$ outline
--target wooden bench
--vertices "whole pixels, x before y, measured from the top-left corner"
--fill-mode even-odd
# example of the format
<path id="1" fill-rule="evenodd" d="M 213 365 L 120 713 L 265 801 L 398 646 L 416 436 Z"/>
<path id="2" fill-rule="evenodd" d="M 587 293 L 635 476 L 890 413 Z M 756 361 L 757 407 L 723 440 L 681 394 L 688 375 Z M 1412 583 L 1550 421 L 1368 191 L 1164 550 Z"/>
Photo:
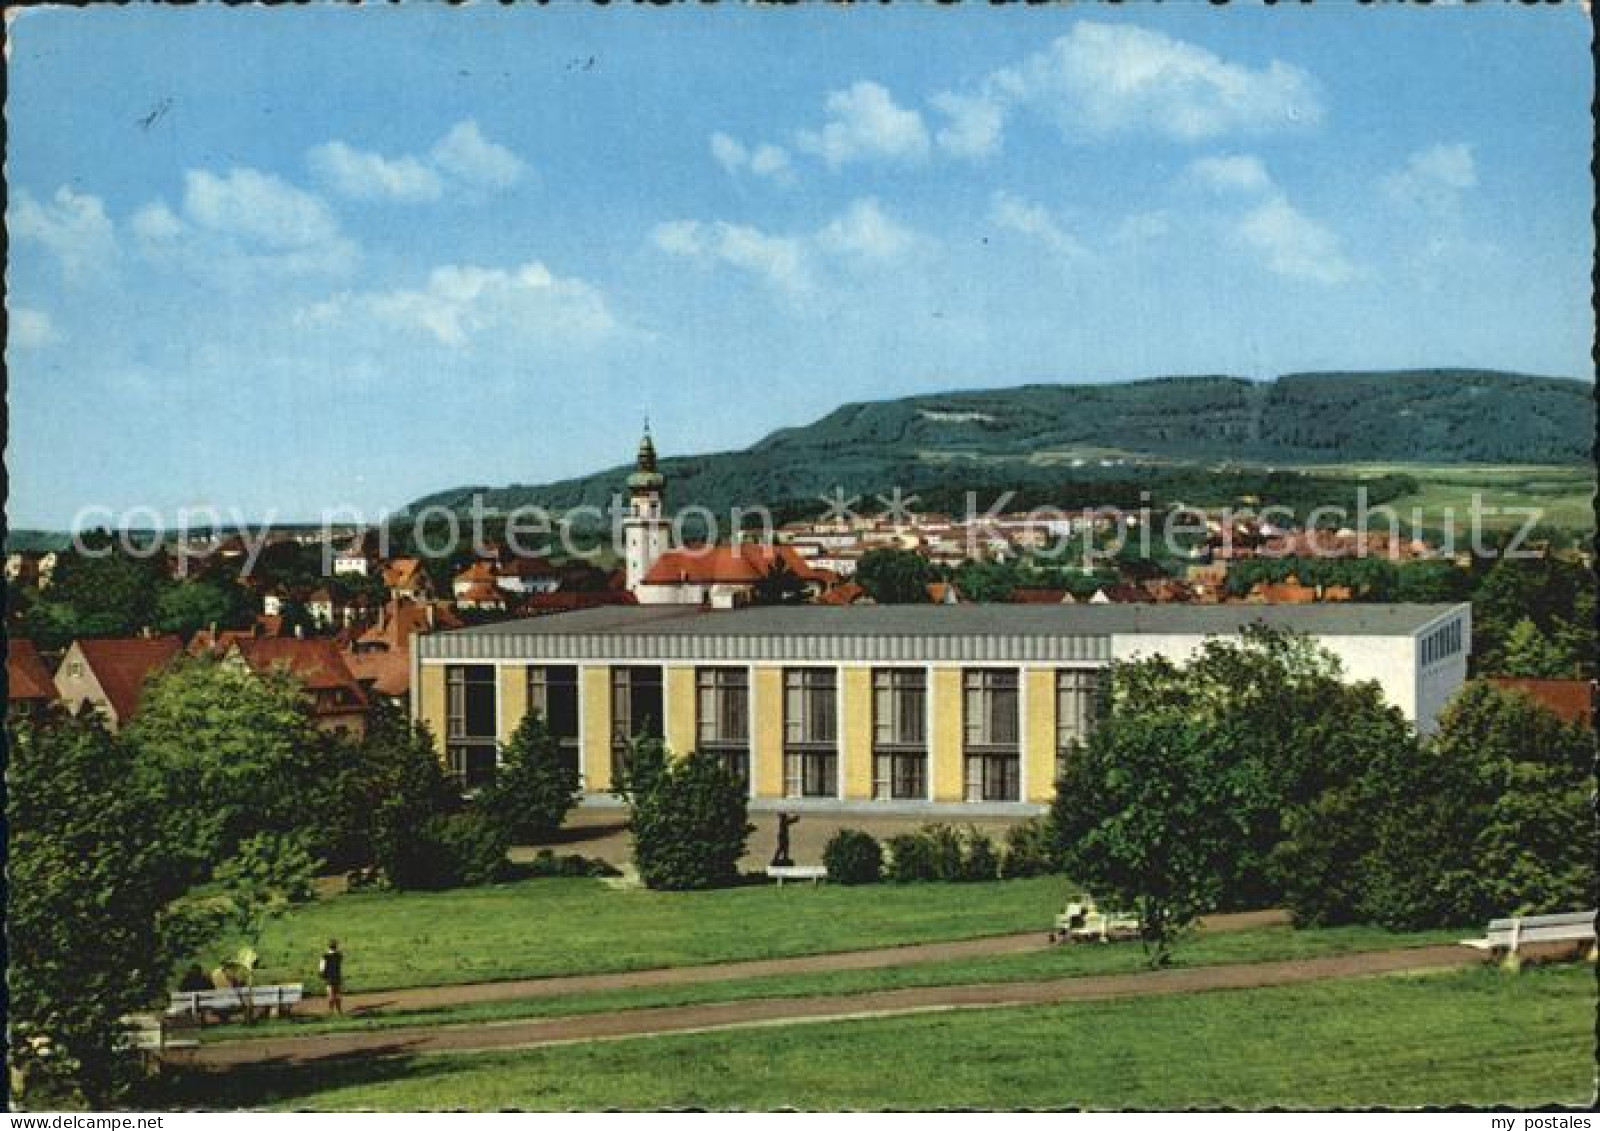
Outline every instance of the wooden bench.
<path id="1" fill-rule="evenodd" d="M 184 1018 L 203 1025 L 207 1013 L 223 1015 L 242 1011 L 253 1016 L 257 1011 L 276 1012 L 281 1017 L 289 1016 L 294 1006 L 302 1001 L 304 996 L 302 983 L 278 985 L 172 992 L 166 1014 L 167 1018 Z"/>
<path id="2" fill-rule="evenodd" d="M 154 1065 L 164 1054 L 196 1048 L 199 1042 L 192 1039 L 174 1039 L 169 1034 L 166 1017 L 153 1012 L 130 1014 L 122 1019 L 126 1026 L 122 1038 L 122 1047 L 137 1051 L 148 1065 Z"/>
<path id="3" fill-rule="evenodd" d="M 1484 939 L 1461 940 L 1463 945 L 1486 951 L 1497 957 L 1513 957 L 1530 948 L 1544 949 L 1566 945 L 1581 947 L 1586 942 L 1592 948 L 1596 941 L 1595 910 L 1535 916 L 1497 919 L 1489 922 Z"/>
<path id="4" fill-rule="evenodd" d="M 826 866 L 817 865 L 807 866 L 791 865 L 787 866 L 767 866 L 766 875 L 775 880 L 780 888 L 788 880 L 807 880 L 815 885 L 827 879 L 828 874 Z"/>

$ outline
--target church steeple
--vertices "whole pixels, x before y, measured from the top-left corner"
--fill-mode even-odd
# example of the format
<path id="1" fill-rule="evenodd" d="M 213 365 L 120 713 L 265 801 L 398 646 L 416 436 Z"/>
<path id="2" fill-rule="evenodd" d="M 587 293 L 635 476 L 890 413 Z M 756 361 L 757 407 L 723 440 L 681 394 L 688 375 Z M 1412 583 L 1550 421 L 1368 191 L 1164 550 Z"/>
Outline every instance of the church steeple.
<path id="1" fill-rule="evenodd" d="M 648 491 L 660 492 L 664 485 L 664 477 L 659 472 L 657 466 L 657 456 L 647 419 L 643 434 L 639 443 L 637 452 L 636 471 L 628 477 L 628 483 L 631 493 L 636 494 Z"/>
<path id="2" fill-rule="evenodd" d="M 623 522 L 626 586 L 631 591 L 636 591 L 644 577 L 667 548 L 670 524 L 665 517 L 662 498 L 666 478 L 658 469 L 655 446 L 646 419 L 644 431 L 638 446 L 636 468 L 626 479 L 630 497 L 628 511 Z"/>

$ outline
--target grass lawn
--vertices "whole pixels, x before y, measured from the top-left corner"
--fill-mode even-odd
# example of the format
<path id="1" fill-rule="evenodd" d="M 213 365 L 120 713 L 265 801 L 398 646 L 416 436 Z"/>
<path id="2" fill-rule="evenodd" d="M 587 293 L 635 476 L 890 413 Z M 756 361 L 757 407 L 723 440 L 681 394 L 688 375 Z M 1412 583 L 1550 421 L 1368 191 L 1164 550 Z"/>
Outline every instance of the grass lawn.
<path id="1" fill-rule="evenodd" d="M 200 1031 L 202 1039 L 213 1041 L 339 1031 L 366 1031 L 434 1025 L 452 1025 L 762 998 L 862 993 L 893 988 L 1011 982 L 1136 972 L 1146 969 L 1138 944 L 1066 946 L 995 957 L 919 963 L 896 967 L 731 980 L 692 985 L 636 988 L 415 1010 L 394 1010 L 368 1016 L 328 1018 L 311 1012 L 319 1006 L 310 1006 L 296 1019 L 216 1026 Z M 1464 934 L 1460 928 L 1398 935 L 1375 927 L 1356 926 L 1314 930 L 1277 927 L 1195 936 L 1177 947 L 1175 967 L 1284 960 L 1453 942 Z"/>
<path id="2" fill-rule="evenodd" d="M 269 924 L 257 948 L 264 964 L 256 982 L 298 981 L 320 990 L 315 965 L 329 938 L 338 938 L 344 952 L 348 992 L 660 967 L 807 954 L 1047 929 L 1074 888 L 1060 876 L 969 885 L 775 886 L 766 884 L 696 893 L 669 893 L 611 888 L 594 879 L 542 878 L 501 885 L 433 893 L 353 893 L 317 901 Z M 197 958 L 207 969 L 235 947 L 225 940 Z"/>
<path id="3" fill-rule="evenodd" d="M 1592 1099 L 1595 996 L 1594 969 L 1582 965 L 1507 973 L 1488 968 L 1155 998 L 778 1027 L 491 1053 L 429 1056 L 322 1066 L 313 1073 L 264 1069 L 174 1081 L 166 1103 L 182 1106 L 429 1110 L 734 1108 L 883 1109 L 1066 1107 L 1109 1108 L 1390 1106 L 1585 1103 Z"/>

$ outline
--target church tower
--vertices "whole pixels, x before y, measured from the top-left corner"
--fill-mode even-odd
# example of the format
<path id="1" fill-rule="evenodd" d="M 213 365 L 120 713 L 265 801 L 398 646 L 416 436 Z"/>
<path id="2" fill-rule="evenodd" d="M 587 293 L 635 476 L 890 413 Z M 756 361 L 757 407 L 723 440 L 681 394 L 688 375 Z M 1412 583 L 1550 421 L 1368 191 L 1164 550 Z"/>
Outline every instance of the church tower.
<path id="1" fill-rule="evenodd" d="M 662 496 L 665 480 L 657 468 L 657 456 L 647 423 L 638 449 L 636 470 L 628 476 L 629 508 L 623 522 L 626 588 L 635 593 L 646 574 L 668 547 L 669 522 L 664 518 Z"/>

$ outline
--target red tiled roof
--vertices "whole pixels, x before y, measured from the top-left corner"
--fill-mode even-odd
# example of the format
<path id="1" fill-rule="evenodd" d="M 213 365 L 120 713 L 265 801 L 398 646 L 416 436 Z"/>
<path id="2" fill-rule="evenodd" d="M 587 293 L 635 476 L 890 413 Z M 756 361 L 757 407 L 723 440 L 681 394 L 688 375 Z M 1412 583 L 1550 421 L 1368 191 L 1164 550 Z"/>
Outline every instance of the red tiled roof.
<path id="1" fill-rule="evenodd" d="M 843 606 L 852 605 L 866 596 L 866 591 L 859 583 L 851 582 L 844 582 L 828 589 L 817 598 L 817 603 L 826 605 Z"/>
<path id="2" fill-rule="evenodd" d="M 6 663 L 8 690 L 8 699 L 13 702 L 26 701 L 50 701 L 59 697 L 51 673 L 33 643 L 25 639 L 10 637 L 7 642 L 7 656 Z"/>
<path id="3" fill-rule="evenodd" d="M 155 637 L 82 639 L 75 642 L 85 661 L 99 683 L 119 721 L 126 722 L 136 710 L 148 677 L 182 652 L 182 643 L 176 635 Z"/>
<path id="4" fill-rule="evenodd" d="M 241 641 L 234 647 L 251 670 L 262 673 L 275 669 L 286 669 L 297 678 L 308 691 L 347 690 L 363 701 L 361 689 L 334 643 L 326 638 L 258 638 Z"/>
<path id="5" fill-rule="evenodd" d="M 1019 587 L 1012 590 L 1010 602 L 1022 604 L 1054 604 L 1071 603 L 1069 591 L 1063 588 L 1033 587 Z"/>
<path id="6" fill-rule="evenodd" d="M 383 585 L 392 588 L 406 588 L 417 584 L 423 575 L 423 565 L 420 559 L 412 557 L 401 557 L 392 560 L 384 566 L 382 575 Z"/>
<path id="7" fill-rule="evenodd" d="M 496 575 L 494 566 L 486 561 L 479 560 L 473 563 L 455 575 L 453 581 L 457 583 L 492 583 Z"/>
<path id="8" fill-rule="evenodd" d="M 722 545 L 706 548 L 668 551 L 661 556 L 642 579 L 645 584 L 752 584 L 761 580 L 778 560 L 783 561 L 794 574 L 803 581 L 825 581 L 829 575 L 811 566 L 789 546 L 769 546 L 746 542 L 735 546 Z"/>
<path id="9" fill-rule="evenodd" d="M 1523 693 L 1566 721 L 1592 725 L 1595 686 L 1591 681 L 1576 679 L 1550 679 L 1515 677 L 1490 678 L 1490 683 L 1501 689 Z"/>
<path id="10" fill-rule="evenodd" d="M 342 657 L 356 680 L 377 693 L 392 698 L 407 696 L 410 689 L 410 658 L 408 652 L 401 650 L 363 652 L 345 652 Z"/>
<path id="11" fill-rule="evenodd" d="M 491 582 L 479 581 L 473 581 L 457 596 L 457 600 L 478 603 L 503 603 L 504 599 L 498 587 Z"/>

